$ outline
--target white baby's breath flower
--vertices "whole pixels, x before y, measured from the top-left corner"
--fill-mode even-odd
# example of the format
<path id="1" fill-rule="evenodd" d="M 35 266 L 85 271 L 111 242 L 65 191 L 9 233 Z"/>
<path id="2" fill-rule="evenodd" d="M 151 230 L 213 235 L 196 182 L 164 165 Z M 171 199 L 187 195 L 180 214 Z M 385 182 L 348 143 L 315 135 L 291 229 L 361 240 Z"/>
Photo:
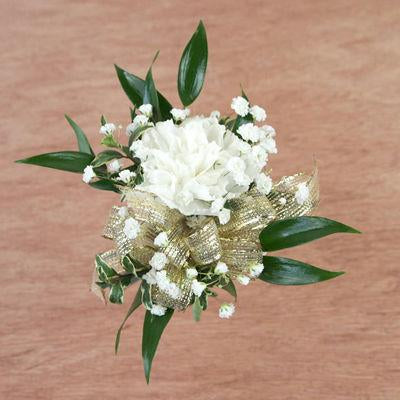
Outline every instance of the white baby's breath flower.
<path id="1" fill-rule="evenodd" d="M 261 140 L 260 145 L 270 154 L 275 154 L 277 153 L 277 149 L 275 140 L 271 137 L 266 137 L 266 138 Z"/>
<path id="2" fill-rule="evenodd" d="M 251 151 L 251 155 L 257 164 L 259 168 L 263 168 L 267 163 L 268 155 L 265 149 L 260 145 L 256 145 L 252 147 Z"/>
<path id="3" fill-rule="evenodd" d="M 267 116 L 265 109 L 256 105 L 255 105 L 250 108 L 250 113 L 257 122 L 261 122 L 265 120 Z"/>
<path id="4" fill-rule="evenodd" d="M 171 282 L 170 283 L 167 288 L 166 292 L 174 299 L 176 299 L 180 297 L 181 295 L 181 291 L 180 289 L 175 283 Z"/>
<path id="5" fill-rule="evenodd" d="M 91 182 L 91 181 L 96 175 L 94 171 L 92 165 L 91 167 L 90 165 L 85 167 L 84 172 L 82 176 L 82 180 L 87 184 Z"/>
<path id="6" fill-rule="evenodd" d="M 146 273 L 147 274 L 142 275 L 142 279 L 146 281 L 149 285 L 153 285 L 157 283 L 157 273 L 155 269 L 151 269 L 151 270 Z"/>
<path id="7" fill-rule="evenodd" d="M 309 188 L 308 188 L 306 183 L 302 182 L 304 183 L 300 183 L 297 187 L 297 191 L 295 193 L 295 198 L 296 202 L 300 205 L 304 204 L 304 203 L 309 197 Z"/>
<path id="8" fill-rule="evenodd" d="M 136 238 L 138 235 L 140 231 L 140 223 L 135 219 L 131 217 L 130 217 L 125 220 L 123 231 L 128 238 L 132 240 Z"/>
<path id="9" fill-rule="evenodd" d="M 263 173 L 262 173 L 258 175 L 255 182 L 256 182 L 256 184 L 258 191 L 265 195 L 269 194 L 272 188 L 272 180 L 270 177 Z"/>
<path id="10" fill-rule="evenodd" d="M 115 124 L 111 123 L 107 123 L 100 127 L 99 133 L 103 134 L 104 135 L 111 135 L 116 131 L 116 127 Z"/>
<path id="11" fill-rule="evenodd" d="M 237 280 L 240 284 L 244 285 L 248 285 L 250 281 L 250 278 L 247 276 L 243 275 L 239 275 L 238 277 L 237 275 Z"/>
<path id="12" fill-rule="evenodd" d="M 245 174 L 243 173 L 237 173 L 239 174 L 234 174 L 233 178 L 236 183 L 241 186 L 245 187 L 249 188 L 248 187 L 251 183 L 251 178 Z"/>
<path id="13" fill-rule="evenodd" d="M 167 245 L 168 243 L 168 236 L 166 232 L 161 232 L 156 236 L 154 240 L 154 244 L 159 247 L 163 247 Z"/>
<path id="14" fill-rule="evenodd" d="M 219 198 L 215 200 L 211 203 L 211 211 L 212 213 L 216 213 L 220 211 L 223 207 L 225 203 L 225 199 L 223 198 Z"/>
<path id="15" fill-rule="evenodd" d="M 144 104 L 139 107 L 139 111 L 147 117 L 151 117 L 152 115 L 152 110 L 153 108 L 151 104 Z"/>
<path id="16" fill-rule="evenodd" d="M 255 142 L 259 141 L 260 137 L 260 128 L 250 122 L 242 125 L 238 128 L 238 133 L 244 140 L 248 141 Z"/>
<path id="17" fill-rule="evenodd" d="M 221 225 L 224 225 L 229 222 L 231 216 L 231 212 L 229 209 L 223 208 L 218 214 L 218 218 Z"/>
<path id="18" fill-rule="evenodd" d="M 235 310 L 235 305 L 231 303 L 224 303 L 220 306 L 219 311 L 219 317 L 223 319 L 227 319 L 231 317 L 234 314 Z"/>
<path id="19" fill-rule="evenodd" d="M 282 197 L 278 199 L 278 201 L 280 205 L 285 205 L 287 201 L 286 198 Z"/>
<path id="20" fill-rule="evenodd" d="M 186 119 L 190 114 L 190 110 L 188 108 L 182 109 L 181 109 L 174 108 L 170 111 L 175 121 L 182 121 Z"/>
<path id="21" fill-rule="evenodd" d="M 237 147 L 240 152 L 241 153 L 245 154 L 249 153 L 252 149 L 251 145 L 243 140 L 242 140 L 237 137 L 235 137 L 235 143 Z"/>
<path id="22" fill-rule="evenodd" d="M 197 268 L 189 268 L 186 270 L 186 274 L 187 278 L 191 279 L 197 277 L 198 273 L 196 269 Z"/>
<path id="23" fill-rule="evenodd" d="M 128 215 L 128 208 L 125 206 L 121 207 L 120 207 L 118 211 L 118 215 L 122 218 L 126 218 Z"/>
<path id="24" fill-rule="evenodd" d="M 228 271 L 228 266 L 223 262 L 218 262 L 214 270 L 214 273 L 218 275 L 227 273 Z"/>
<path id="25" fill-rule="evenodd" d="M 219 120 L 221 115 L 219 111 L 217 110 L 213 111 L 210 114 L 210 118 L 214 118 L 218 120 Z"/>
<path id="26" fill-rule="evenodd" d="M 129 170 L 124 170 L 120 172 L 117 179 L 127 184 L 137 175 L 135 173 Z"/>
<path id="27" fill-rule="evenodd" d="M 242 96 L 238 96 L 238 97 L 233 98 L 231 103 L 231 107 L 235 112 L 237 114 L 244 117 L 248 114 L 249 110 L 249 104 L 247 100 L 243 97 Z"/>
<path id="28" fill-rule="evenodd" d="M 260 263 L 261 264 L 256 264 L 251 267 L 250 270 L 250 276 L 253 278 L 257 278 L 261 273 L 264 269 L 264 265 Z"/>
<path id="29" fill-rule="evenodd" d="M 268 125 L 265 125 L 260 128 L 263 136 L 267 137 L 268 136 L 272 138 L 274 138 L 276 136 L 276 132 L 274 128 L 272 126 Z"/>
<path id="30" fill-rule="evenodd" d="M 205 283 L 197 281 L 198 280 L 194 279 L 191 287 L 193 292 L 197 297 L 201 296 L 202 292 L 203 292 L 207 285 Z"/>
<path id="31" fill-rule="evenodd" d="M 161 316 L 165 315 L 167 308 L 161 305 L 155 304 L 154 303 L 151 309 L 150 308 L 150 313 L 157 316 Z"/>
<path id="32" fill-rule="evenodd" d="M 138 128 L 145 125 L 149 124 L 149 118 L 145 115 L 137 115 L 133 120 L 133 122 L 127 126 L 126 131 L 127 136 L 129 136 Z"/>
<path id="33" fill-rule="evenodd" d="M 171 283 L 168 277 L 167 278 L 167 274 L 166 270 L 162 270 L 157 272 L 156 273 L 156 281 L 158 286 L 162 291 L 166 291 Z"/>
<path id="34" fill-rule="evenodd" d="M 115 160 L 107 164 L 107 169 L 109 173 L 115 173 L 119 171 L 121 167 L 119 160 Z"/>
<path id="35" fill-rule="evenodd" d="M 167 263 L 167 258 L 165 254 L 160 252 L 155 252 L 149 262 L 149 265 L 159 271 L 163 269 Z"/>

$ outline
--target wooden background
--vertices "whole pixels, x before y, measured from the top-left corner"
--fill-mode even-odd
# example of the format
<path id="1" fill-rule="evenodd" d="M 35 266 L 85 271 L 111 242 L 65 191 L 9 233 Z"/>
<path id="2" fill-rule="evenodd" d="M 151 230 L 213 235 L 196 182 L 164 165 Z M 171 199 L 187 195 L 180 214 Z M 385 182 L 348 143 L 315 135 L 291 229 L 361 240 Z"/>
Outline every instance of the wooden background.
<path id="1" fill-rule="evenodd" d="M 2 20 L 0 28 L 1 188 L 0 399 L 207 399 L 345 400 L 349 399 L 400 400 L 399 159 L 400 4 L 397 0 L 277 1 L 121 1 L 1 0 L 0 5 Z M 13 164 L 12 160 L 43 152 L 76 148 L 73 134 L 62 115 L 68 112 L 86 131 L 92 143 L 99 142 L 99 116 L 104 112 L 110 121 L 127 125 L 129 104 L 116 79 L 113 62 L 143 77 L 156 50 L 162 50 L 153 71 L 159 88 L 177 107 L 176 74 L 181 52 L 201 17 L 206 23 L 210 47 L 208 76 L 201 98 L 192 108 L 192 112 L 228 111 L 231 98 L 239 93 L 241 82 L 252 100 L 268 109 L 270 123 L 278 130 L 279 154 L 271 159 L 274 176 L 311 169 L 314 154 L 320 166 L 322 201 L 318 213 L 362 229 L 364 235 L 340 235 L 288 251 L 284 254 L 324 267 L 347 271 L 346 276 L 310 287 L 280 287 L 258 282 L 239 290 L 239 305 L 234 319 L 227 321 L 217 318 L 218 303 L 214 301 L 200 323 L 193 323 L 190 312 L 176 314 L 164 335 L 154 365 L 151 386 L 145 386 L 140 353 L 142 310 L 131 319 L 123 335 L 120 356 L 113 356 L 114 334 L 128 306 L 104 306 L 89 291 L 94 255 L 110 246 L 100 235 L 109 208 L 119 200 L 115 194 L 89 189 L 77 175 Z"/>

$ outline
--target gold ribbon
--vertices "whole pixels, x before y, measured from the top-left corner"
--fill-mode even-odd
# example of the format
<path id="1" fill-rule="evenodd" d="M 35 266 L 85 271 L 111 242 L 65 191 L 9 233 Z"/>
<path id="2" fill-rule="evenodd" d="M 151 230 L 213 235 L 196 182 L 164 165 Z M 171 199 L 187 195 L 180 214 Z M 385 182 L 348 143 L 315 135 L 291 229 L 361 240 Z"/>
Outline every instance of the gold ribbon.
<path id="1" fill-rule="evenodd" d="M 233 278 L 239 275 L 248 275 L 251 267 L 255 264 L 262 263 L 263 254 L 258 238 L 262 229 L 273 221 L 310 214 L 317 206 L 319 201 L 318 172 L 316 166 L 311 176 L 302 173 L 291 176 L 286 176 L 276 183 L 268 195 L 263 195 L 254 188 L 235 199 L 230 200 L 231 218 L 227 224 L 221 225 L 215 217 L 202 217 L 197 225 L 188 224 L 185 216 L 161 203 L 153 195 L 132 189 L 124 190 L 129 215 L 141 223 L 140 234 L 133 240 L 128 239 L 123 231 L 125 218 L 118 215 L 119 207 L 113 207 L 104 230 L 104 236 L 114 241 L 116 249 L 102 254 L 103 259 L 118 272 L 123 271 L 121 261 L 127 254 L 146 266 L 156 251 L 164 252 L 169 262 L 165 268 L 169 279 L 180 287 L 181 295 L 176 300 L 153 285 L 152 298 L 155 303 L 168 307 L 182 310 L 188 306 L 192 295 L 191 280 L 186 277 L 186 269 L 190 267 L 209 267 L 215 265 L 218 261 L 225 262 L 229 267 L 228 275 Z M 305 184 L 309 192 L 308 200 L 301 204 L 297 203 L 295 194 L 300 184 Z M 169 241 L 165 247 L 159 248 L 154 245 L 154 239 L 161 232 L 166 232 Z"/>

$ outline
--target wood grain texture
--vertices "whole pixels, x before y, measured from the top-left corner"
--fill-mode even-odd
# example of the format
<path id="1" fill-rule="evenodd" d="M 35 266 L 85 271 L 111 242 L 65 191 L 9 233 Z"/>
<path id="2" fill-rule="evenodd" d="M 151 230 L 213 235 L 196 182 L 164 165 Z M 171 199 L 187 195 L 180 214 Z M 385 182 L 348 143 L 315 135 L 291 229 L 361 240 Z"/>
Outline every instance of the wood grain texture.
<path id="1" fill-rule="evenodd" d="M 276 1 L 127 1 L 2 0 L 0 6 L 2 18 L 0 51 L 1 63 L 1 196 L 0 399 L 188 399 L 365 400 L 396 400 L 400 398 L 399 199 L 399 151 L 400 9 L 398 0 Z M 238 94 L 240 82 L 254 102 L 268 107 L 269 121 L 278 131 L 279 156 L 270 157 L 274 176 L 311 169 L 314 154 L 320 166 L 322 200 L 318 214 L 355 226 L 365 233 L 361 236 L 339 235 L 281 253 L 323 267 L 348 271 L 342 277 L 310 287 L 280 287 L 258 282 L 240 290 L 236 316 L 227 322 L 216 318 L 218 303 L 214 301 L 200 323 L 193 323 L 190 312 L 176 314 L 167 329 L 156 357 L 150 387 L 145 384 L 140 355 L 142 310 L 130 320 L 123 334 L 119 357 L 113 354 L 114 335 L 129 305 L 104 307 L 88 290 L 95 253 L 108 248 L 109 243 L 100 236 L 109 208 L 119 200 L 115 194 L 93 190 L 81 184 L 80 176 L 11 163 L 15 159 L 43 152 L 75 148 L 74 134 L 62 117 L 66 112 L 83 127 L 93 144 L 99 139 L 98 122 L 102 112 L 112 121 L 125 124 L 129 121 L 128 101 L 118 84 L 113 68 L 113 62 L 143 76 L 157 48 L 162 50 L 153 71 L 159 89 L 177 106 L 176 77 L 180 54 L 201 17 L 206 23 L 210 46 L 209 69 L 203 92 L 191 111 L 207 113 L 217 108 L 227 113 L 231 97 Z"/>

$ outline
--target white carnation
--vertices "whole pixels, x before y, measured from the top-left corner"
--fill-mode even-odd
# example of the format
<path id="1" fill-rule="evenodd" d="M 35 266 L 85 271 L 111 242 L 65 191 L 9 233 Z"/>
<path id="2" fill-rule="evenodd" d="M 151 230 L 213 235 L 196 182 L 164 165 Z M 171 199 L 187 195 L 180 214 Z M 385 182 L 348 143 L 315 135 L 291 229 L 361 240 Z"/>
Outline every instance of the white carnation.
<path id="1" fill-rule="evenodd" d="M 170 111 L 175 121 L 182 121 L 186 119 L 190 114 L 190 110 L 186 108 L 184 109 L 180 109 L 174 108 Z"/>
<path id="2" fill-rule="evenodd" d="M 231 303 L 224 303 L 220 306 L 219 311 L 219 317 L 224 319 L 228 319 L 229 318 L 234 314 L 235 310 L 235 305 Z"/>
<path id="3" fill-rule="evenodd" d="M 85 167 L 84 172 L 82 176 L 82 180 L 87 184 L 91 182 L 91 181 L 96 175 L 94 171 L 92 165 L 91 167 L 90 165 Z"/>
<path id="4" fill-rule="evenodd" d="M 231 107 L 235 112 L 237 114 L 244 117 L 248 114 L 249 110 L 249 104 L 247 100 L 243 97 L 242 96 L 238 96 L 238 97 L 233 98 L 231 103 Z"/>
<path id="5" fill-rule="evenodd" d="M 103 134 L 104 135 L 111 135 L 116 131 L 116 127 L 115 124 L 111 123 L 107 123 L 100 127 L 99 133 Z"/>
<path id="6" fill-rule="evenodd" d="M 218 275 L 227 273 L 228 271 L 228 266 L 223 262 L 218 262 L 214 270 L 214 273 Z"/>
<path id="7" fill-rule="evenodd" d="M 135 173 L 129 170 L 124 170 L 120 172 L 117 179 L 127 184 L 137 175 Z"/>
<path id="8" fill-rule="evenodd" d="M 121 167 L 119 160 L 114 160 L 107 165 L 107 169 L 109 173 L 115 173 L 119 171 Z"/>
<path id="9" fill-rule="evenodd" d="M 215 213 L 220 211 L 223 207 L 225 203 L 225 199 L 223 198 L 219 198 L 215 200 L 211 203 L 211 212 Z"/>
<path id="10" fill-rule="evenodd" d="M 250 113 L 257 122 L 261 122 L 265 120 L 267 117 L 266 110 L 256 105 L 255 105 L 250 108 Z"/>
<path id="11" fill-rule="evenodd" d="M 218 218 L 221 225 L 224 225 L 229 222 L 231 216 L 231 212 L 229 209 L 223 208 L 218 214 Z"/>
<path id="12" fill-rule="evenodd" d="M 261 171 L 260 165 L 255 165 L 254 160 L 249 154 L 243 154 L 240 150 L 238 144 L 241 140 L 214 119 L 201 117 L 192 117 L 185 120 L 179 125 L 174 124 L 172 120 L 157 123 L 154 127 L 149 128 L 141 140 L 133 143 L 131 149 L 142 161 L 144 182 L 136 187 L 139 190 L 152 193 L 170 208 L 179 210 L 182 214 L 188 216 L 194 215 L 217 216 L 222 212 L 216 207 L 221 198 L 226 198 L 230 195 L 236 197 L 248 190 L 249 185 Z M 228 216 L 227 212 L 221 215 Z"/>
<path id="13" fill-rule="evenodd" d="M 196 269 L 194 268 L 189 268 L 186 270 L 186 274 L 187 278 L 191 279 L 197 277 L 198 273 Z"/>
<path id="14" fill-rule="evenodd" d="M 167 308 L 161 305 L 155 304 L 154 303 L 151 309 L 150 308 L 150 313 L 157 316 L 161 316 L 165 315 Z"/>
<path id="15" fill-rule="evenodd" d="M 128 238 L 132 240 L 136 238 L 138 235 L 140 231 L 140 223 L 135 219 L 131 217 L 130 217 L 125 220 L 123 231 Z"/>
<path id="16" fill-rule="evenodd" d="M 145 146 L 144 145 L 142 140 L 135 140 L 130 147 L 130 151 L 132 151 L 134 155 L 142 160 L 147 157 L 147 150 Z"/>
<path id="17" fill-rule="evenodd" d="M 243 275 L 239 275 L 238 277 L 237 275 L 237 280 L 240 284 L 244 285 L 248 285 L 250 281 L 250 278 L 247 276 Z"/>
<path id="18" fill-rule="evenodd" d="M 264 265 L 260 263 L 261 264 L 256 264 L 251 267 L 250 270 L 250 275 L 252 278 L 256 278 L 261 274 L 264 269 Z"/>
<path id="19" fill-rule="evenodd" d="M 193 279 L 192 285 L 191 287 L 193 292 L 197 297 L 201 296 L 202 292 L 203 292 L 207 285 L 205 283 L 201 282 L 200 282 L 195 279 L 194 281 Z"/>
<path id="20" fill-rule="evenodd" d="M 153 108 L 151 104 L 144 104 L 139 107 L 139 111 L 147 117 L 151 117 L 152 115 L 152 110 Z"/>
<path id="21" fill-rule="evenodd" d="M 255 182 L 256 182 L 257 189 L 263 194 L 267 195 L 268 194 L 269 194 L 272 188 L 272 180 L 270 177 L 263 173 L 262 173 L 258 175 Z"/>
<path id="22" fill-rule="evenodd" d="M 295 199 L 298 204 L 301 205 L 305 203 L 309 197 L 309 188 L 308 188 L 306 183 L 302 182 L 304 183 L 300 183 L 297 187 L 297 191 L 295 193 Z"/>
<path id="23" fill-rule="evenodd" d="M 163 269 L 167 263 L 167 258 L 165 254 L 160 252 L 155 252 L 149 262 L 149 265 L 159 271 Z"/>
<path id="24" fill-rule="evenodd" d="M 243 139 L 247 141 L 256 142 L 260 140 L 260 128 L 250 122 L 251 123 L 242 124 L 238 129 L 238 133 Z"/>
<path id="25" fill-rule="evenodd" d="M 161 232 L 156 236 L 154 240 L 154 244 L 159 247 L 165 247 L 168 243 L 168 236 L 166 232 Z"/>

